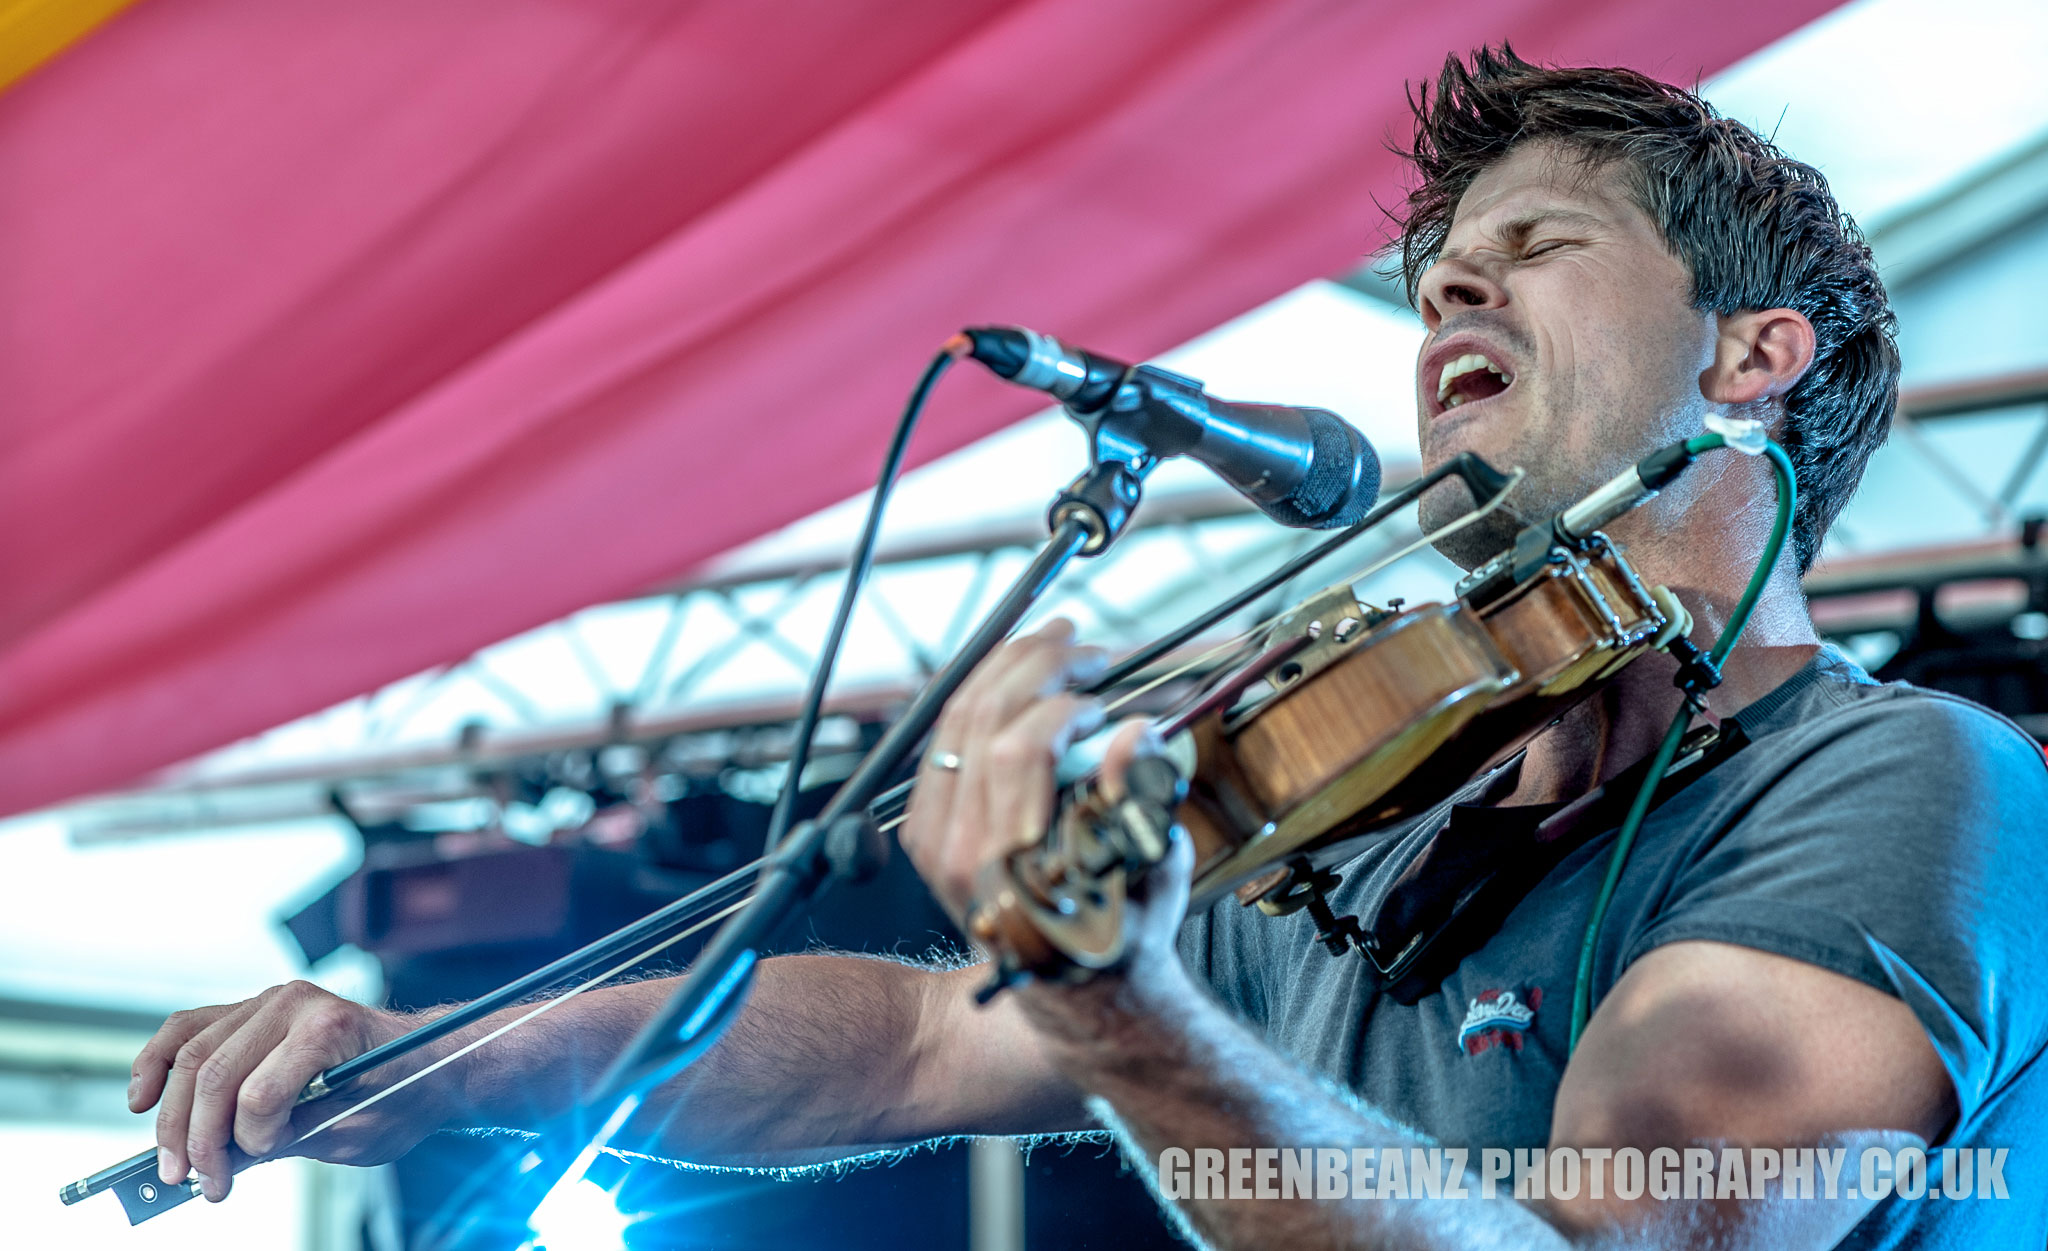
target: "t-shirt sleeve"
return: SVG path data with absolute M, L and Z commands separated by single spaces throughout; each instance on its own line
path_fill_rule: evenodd
M 1915 692 L 1866 702 L 1794 732 L 1802 736 L 1788 769 L 1744 814 L 1679 868 L 1663 900 L 1626 948 L 1623 967 L 1657 946 L 1684 940 L 1722 941 L 1776 953 L 1830 969 L 1897 996 L 1913 1008 L 1956 1083 L 1962 1128 L 2044 1043 L 2048 1020 L 2039 996 L 2013 993 L 2048 965 L 2048 927 L 2040 916 L 2048 889 L 2048 774 L 2039 747 L 2008 723 L 1961 700 Z

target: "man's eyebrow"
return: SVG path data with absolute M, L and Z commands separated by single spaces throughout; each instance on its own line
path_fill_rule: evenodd
M 1572 229 L 1601 230 L 1610 224 L 1596 215 L 1575 210 L 1560 208 L 1541 208 L 1528 211 L 1506 220 L 1495 229 L 1494 233 L 1500 241 L 1512 247 L 1520 247 L 1540 226 L 1557 225 Z M 1463 248 L 1445 248 L 1439 254 L 1440 259 L 1453 259 L 1468 250 Z

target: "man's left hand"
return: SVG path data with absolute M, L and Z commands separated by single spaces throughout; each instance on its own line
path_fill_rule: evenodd
M 1105 715 L 1100 702 L 1073 689 L 1101 672 L 1107 661 L 1101 649 L 1077 645 L 1071 623 L 1058 619 L 1039 631 L 1007 643 L 974 671 L 948 704 L 933 735 L 899 839 L 921 875 L 963 931 L 978 894 L 1004 857 L 1043 838 L 1055 811 L 1055 763 L 1073 742 L 1100 729 Z M 1083 987 L 1024 988 L 1034 1021 L 1060 1034 L 1102 1032 L 1105 998 L 1123 998 L 1140 986 L 1163 991 L 1184 981 L 1173 941 L 1186 910 L 1190 852 L 1181 838 L 1165 861 L 1128 888 L 1125 907 L 1131 910 L 1128 954 L 1121 968 Z M 1109 745 L 1102 771 L 1102 787 L 1112 800 L 1122 794 L 1124 771 L 1136 756 L 1153 748 L 1148 725 L 1135 721 L 1122 726 Z

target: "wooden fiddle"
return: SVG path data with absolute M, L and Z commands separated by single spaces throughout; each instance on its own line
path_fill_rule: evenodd
M 1119 962 L 1126 944 L 1125 886 L 1167 853 L 1177 825 L 1195 850 L 1190 906 L 1199 908 L 1234 890 L 1240 901 L 1278 915 L 1302 906 L 1319 886 L 1319 870 L 1356 854 L 1391 827 L 1442 800 L 1484 767 L 1510 753 L 1637 657 L 1683 632 L 1684 612 L 1666 591 L 1646 588 L 1616 546 L 1597 532 L 1580 543 L 1555 542 L 1528 576 L 1467 587 L 1452 602 L 1382 608 L 1361 603 L 1347 584 L 1317 594 L 1271 625 L 1245 649 L 1249 658 L 1226 668 L 1158 726 L 1168 750 L 1133 764 L 1124 795 L 1111 803 L 1091 777 L 1070 790 L 1045 838 L 996 865 L 969 918 L 970 931 L 996 958 L 999 973 L 988 994 L 1022 975 L 1079 980 Z

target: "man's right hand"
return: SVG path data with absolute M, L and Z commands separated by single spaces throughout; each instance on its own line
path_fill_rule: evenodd
M 385 1067 L 344 1094 L 293 1110 L 301 1090 L 320 1072 L 409 1031 L 420 1019 L 365 1007 L 298 980 L 236 1004 L 201 1008 L 174 1013 L 144 1047 L 133 1064 L 128 1103 L 138 1113 L 156 1105 L 160 1177 L 173 1185 L 196 1171 L 208 1200 L 221 1201 L 231 1187 L 230 1142 L 254 1157 L 288 1153 L 348 1164 L 375 1164 L 399 1157 L 459 1110 L 459 1076 L 454 1065 L 297 1146 L 294 1139 L 358 1098 L 429 1063 L 433 1057 L 417 1053 Z M 428 1050 L 445 1055 L 453 1042 Z
M 953 1135 L 1052 1133 L 1092 1127 L 1077 1091 L 1054 1069 L 1011 995 L 977 1007 L 972 992 L 989 978 L 985 965 L 942 971 L 868 957 L 788 955 L 762 961 L 745 1009 L 722 1042 L 684 1073 L 654 1091 L 637 1127 L 627 1127 L 635 1149 L 679 1161 L 738 1167 L 797 1167 Z M 301 1155 L 348 1165 L 394 1160 L 443 1125 L 494 1126 L 544 1133 L 578 1108 L 594 1080 L 674 993 L 673 978 L 599 988 L 301 1143 L 292 1140 L 347 1107 L 532 1009 L 509 1007 L 373 1072 L 331 1098 L 292 1108 L 309 1079 L 434 1017 L 372 1010 L 298 981 L 239 1004 L 190 1010 L 172 1016 L 136 1059 L 129 1103 L 139 1113 L 157 1104 L 160 1169 L 167 1182 L 200 1173 L 209 1199 L 229 1191 L 229 1143 L 254 1156 Z

